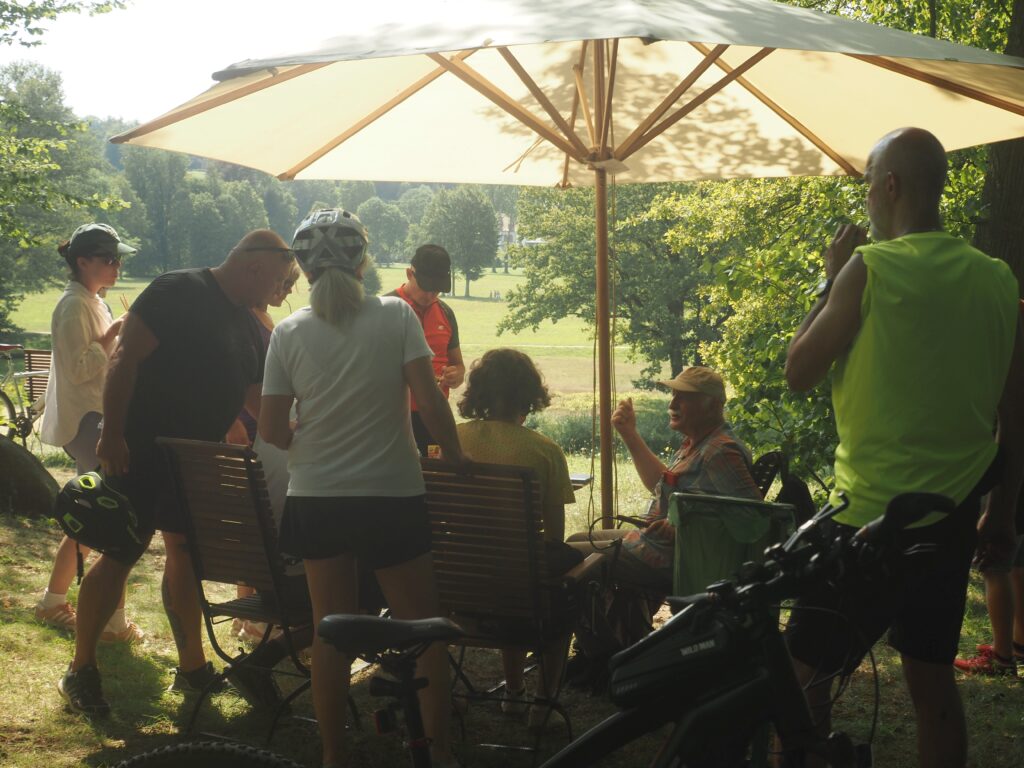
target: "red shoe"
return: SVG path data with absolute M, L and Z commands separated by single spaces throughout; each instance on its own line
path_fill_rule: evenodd
M 1015 660 L 1002 658 L 993 651 L 991 645 L 978 645 L 978 655 L 969 659 L 955 659 L 953 663 L 955 668 L 969 675 L 1006 676 L 1017 677 L 1017 665 Z
M 1014 659 L 1019 666 L 1024 666 L 1024 644 L 1013 642 L 1013 653 Z M 994 651 L 992 644 L 979 644 L 975 646 L 979 654 L 991 655 Z

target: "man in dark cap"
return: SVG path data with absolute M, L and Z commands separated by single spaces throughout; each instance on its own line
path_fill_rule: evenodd
M 465 367 L 460 347 L 458 328 L 454 312 L 449 305 L 439 299 L 439 294 L 452 291 L 450 255 L 443 247 L 433 244 L 424 244 L 417 249 L 406 272 L 407 280 L 403 285 L 387 295 L 400 297 L 411 306 L 422 324 L 427 342 L 433 352 L 433 370 L 439 386 L 447 399 L 450 389 L 461 386 L 465 377 Z M 413 433 L 421 455 L 426 456 L 429 445 L 436 443 L 420 418 L 415 400 L 411 399 Z

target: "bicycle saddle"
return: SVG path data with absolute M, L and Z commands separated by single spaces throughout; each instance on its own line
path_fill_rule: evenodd
M 340 650 L 350 654 L 376 654 L 388 650 L 400 651 L 421 644 L 437 641 L 449 642 L 462 636 L 464 632 L 457 624 L 445 618 L 432 618 L 408 621 L 372 616 L 336 614 L 327 616 L 319 623 L 318 634 L 326 641 Z

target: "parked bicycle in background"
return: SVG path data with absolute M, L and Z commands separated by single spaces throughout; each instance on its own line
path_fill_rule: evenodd
M 13 353 L 25 350 L 20 344 L 0 344 L 0 359 L 5 365 L 5 370 L 0 382 L 0 436 L 18 441 L 27 449 L 30 436 L 34 435 L 36 422 L 42 415 L 44 404 L 42 396 L 30 402 L 27 380 L 34 377 L 48 377 L 48 371 L 19 371 Z

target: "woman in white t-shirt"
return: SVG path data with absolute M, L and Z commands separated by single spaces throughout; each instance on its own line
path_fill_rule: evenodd
M 275 326 L 267 354 L 259 427 L 261 438 L 288 451 L 289 485 L 281 533 L 281 550 L 303 558 L 313 609 L 314 627 L 326 614 L 358 612 L 356 560 L 373 570 L 394 617 L 411 620 L 439 615 L 430 550 L 430 533 L 419 457 L 412 435 L 408 401 L 410 388 L 419 406 L 421 415 L 451 463 L 465 464 L 451 411 L 436 384 L 431 364 L 431 353 L 418 318 L 401 298 L 365 297 L 361 279 L 368 264 L 366 228 L 349 212 L 333 209 L 313 211 L 299 226 L 293 244 L 297 260 L 311 283 L 310 306 L 295 313 Z M 312 647 L 313 704 L 320 727 L 324 766 L 343 764 L 349 661 L 317 636 Z M 417 673 L 430 681 L 420 697 L 435 765 L 449 764 L 449 686 L 445 648 L 437 644 L 419 658 Z M 288 418 L 294 401 L 298 409 L 297 424 Z
M 71 277 L 52 314 L 51 323 L 52 356 L 40 433 L 43 443 L 62 447 L 75 461 L 78 475 L 95 470 L 100 466 L 95 450 L 99 438 L 103 390 L 109 357 L 113 351 L 123 320 L 114 320 L 101 294 L 116 283 L 122 258 L 137 251 L 122 242 L 114 229 L 104 224 L 93 223 L 81 226 L 57 249 L 70 268 Z M 73 629 L 77 620 L 74 608 L 67 602 L 67 592 L 77 568 L 76 543 L 64 536 L 59 546 L 48 586 L 35 609 L 36 620 L 64 629 Z M 123 599 L 101 635 L 103 641 L 137 642 L 144 634 L 135 623 L 125 619 Z M 79 546 L 84 559 L 90 551 L 87 547 Z

